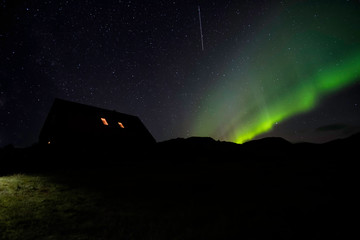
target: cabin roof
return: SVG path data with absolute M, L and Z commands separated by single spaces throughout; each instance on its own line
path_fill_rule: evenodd
M 67 113 L 75 111 L 77 112 L 81 111 L 83 113 L 93 113 L 104 114 L 108 116 L 115 116 L 125 118 L 139 118 L 136 116 L 118 112 L 115 110 L 110 110 L 93 106 L 88 105 L 80 103 L 73 102 L 57 98 L 56 98 L 51 109 L 51 110 L 55 110 L 56 112 L 63 113 Z
M 108 137 L 120 139 L 134 141 L 156 142 L 151 134 L 139 118 L 135 116 L 115 111 L 92 106 L 60 99 L 56 98 L 46 119 L 39 137 L 40 142 L 48 142 L 51 138 L 64 139 L 68 139 L 76 135 L 77 137 L 87 138 L 103 136 L 102 139 Z

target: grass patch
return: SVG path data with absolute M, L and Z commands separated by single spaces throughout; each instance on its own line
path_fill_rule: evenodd
M 207 228 L 211 223 L 208 218 L 209 214 L 214 218 L 218 210 L 207 204 L 200 204 L 187 194 L 193 190 L 179 185 L 179 180 L 173 179 L 171 183 L 157 176 L 151 179 L 141 173 L 122 177 L 111 175 L 87 174 L 60 176 L 44 176 L 19 174 L 15 175 L 0 177 L 0 238 L 5 240 L 24 239 L 191 239 L 204 233 L 209 234 L 215 229 Z M 218 220 L 223 223 L 223 218 Z M 180 192 L 174 189 L 178 188 Z
M 340 194 L 334 190 L 333 182 L 325 179 L 332 179 L 329 174 L 315 175 L 265 168 L 260 171 L 234 164 L 225 165 L 213 164 L 163 168 L 144 166 L 125 166 L 115 169 L 97 170 L 47 175 L 38 175 L 20 174 L 0 177 L 0 240 L 55 239 L 167 239 L 304 239 L 308 236 L 337 236 L 339 220 L 343 218 L 340 208 L 334 208 L 339 202 L 336 197 Z
M 43 237 L 51 238 L 53 236 L 61 236 L 70 239 L 82 239 L 81 235 L 82 229 L 88 231 L 90 226 L 87 226 L 86 217 L 97 213 L 94 209 L 97 199 L 94 194 L 64 185 L 56 183 L 49 177 L 43 176 L 19 175 L 11 175 L 13 176 L 0 177 L 0 219 L 1 239 L 39 239 Z

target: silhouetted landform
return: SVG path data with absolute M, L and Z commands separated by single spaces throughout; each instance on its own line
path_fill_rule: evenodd
M 16 219 L 4 227 L 11 227 L 25 233 L 32 230 L 31 224 L 44 224 L 42 232 L 31 234 L 36 239 L 46 238 L 47 234 L 81 234 L 84 238 L 111 239 L 286 239 L 348 239 L 344 235 L 349 232 L 350 220 L 357 205 L 354 196 L 358 187 L 357 183 L 360 134 L 322 144 L 301 143 L 293 144 L 281 138 L 267 138 L 240 144 L 218 141 L 211 138 L 192 137 L 185 139 L 178 138 L 139 148 L 135 146 L 127 148 L 71 148 L 37 144 L 28 148 L 18 149 L 8 146 L 0 150 L 0 176 L 18 173 L 44 174 L 66 186 L 72 191 L 87 191 L 92 198 L 82 205 L 82 200 L 62 204 L 69 207 L 64 214 L 57 209 L 51 208 L 46 216 L 55 216 L 56 222 L 37 217 L 36 221 L 24 223 Z M 37 187 L 26 186 L 25 192 L 36 191 Z M 51 192 L 39 193 L 42 197 L 47 196 L 51 202 Z M 86 220 L 86 224 L 78 223 L 73 219 Z M 66 191 L 62 190 L 56 194 L 65 195 Z M 65 223 L 68 221 L 72 221 L 69 228 Z M 75 231 L 73 226 L 80 226 Z M 15 226 L 10 224 L 21 222 Z
M 339 156 L 349 157 L 353 154 L 357 154 L 357 150 L 360 146 L 360 133 L 358 133 L 346 138 L 334 140 L 323 144 L 307 143 L 291 143 L 283 138 L 273 137 L 250 141 L 243 144 L 236 144 L 231 142 L 215 141 L 214 139 L 207 137 L 193 137 L 185 139 L 182 138 L 174 139 L 158 143 L 163 152 L 175 153 L 177 154 L 172 154 L 176 159 L 178 157 L 183 160 L 189 159 L 191 161 L 195 160 L 191 156 L 202 157 L 207 160 L 222 161 L 246 161 L 256 159 L 261 159 L 265 161 L 278 157 L 285 161 L 291 161 L 295 159 L 307 158 L 305 160 L 317 157 L 326 158 L 324 157 Z
M 39 143 L 45 145 L 71 146 L 76 147 L 82 146 L 85 147 L 110 147 L 112 148 L 130 145 L 141 145 L 154 144 L 155 140 L 145 126 L 138 117 L 126 114 L 91 106 L 58 99 L 55 100 L 47 117 L 39 136 Z
M 103 138 L 99 140 L 87 136 L 91 142 L 88 146 L 83 144 L 75 144 L 74 139 L 69 140 L 74 145 L 62 144 L 36 144 L 30 147 L 19 149 L 9 146 L 0 149 L 1 168 L 0 173 L 10 169 L 24 171 L 29 171 L 52 168 L 59 169 L 67 168 L 76 169 L 107 167 L 124 163 L 136 163 L 140 162 L 169 164 L 186 162 L 190 163 L 203 162 L 213 162 L 217 163 L 234 162 L 244 163 L 261 162 L 270 163 L 276 161 L 288 164 L 311 161 L 315 164 L 322 164 L 319 162 L 339 160 L 347 161 L 357 156 L 360 145 L 360 132 L 347 138 L 334 140 L 323 144 L 305 143 L 291 143 L 284 139 L 276 137 L 259 139 L 240 144 L 222 141 L 217 141 L 209 137 L 202 137 L 178 138 L 153 144 L 153 139 L 148 132 L 143 131 L 145 142 L 137 142 L 133 140 L 130 145 L 123 142 L 129 139 L 120 140 L 104 145 Z M 59 138 L 64 141 L 68 135 L 71 139 L 72 133 L 67 133 Z M 41 138 L 46 139 L 47 134 L 43 133 Z M 109 121 L 114 118 L 108 117 Z

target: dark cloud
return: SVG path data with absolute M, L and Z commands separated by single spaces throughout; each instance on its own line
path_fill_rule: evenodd
M 350 127 L 351 126 L 349 126 L 345 124 L 329 124 L 331 125 L 327 125 L 319 127 L 314 131 L 322 132 L 333 131 L 335 131 L 344 130 Z
M 343 137 L 347 136 L 360 132 L 360 126 L 358 125 L 352 125 L 342 124 L 338 123 L 340 124 L 335 124 L 325 125 L 317 128 L 315 131 L 319 133 L 327 133 L 331 134 L 331 133 L 339 135 L 336 137 Z

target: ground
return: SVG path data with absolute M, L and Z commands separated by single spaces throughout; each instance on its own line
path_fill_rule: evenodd
M 334 185 L 336 178 L 334 169 L 316 169 L 308 170 L 286 166 L 275 167 L 271 164 L 257 164 L 257 167 L 235 163 L 192 163 L 162 166 L 139 163 L 132 165 L 125 165 L 117 169 L 94 169 L 81 172 L 70 171 L 50 174 L 17 174 L 0 177 L 0 217 L 1 239 L 222 239 L 324 239 L 342 234 L 340 226 L 342 213 L 338 205 L 338 187 Z

